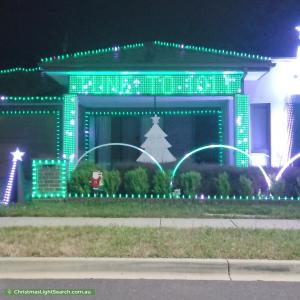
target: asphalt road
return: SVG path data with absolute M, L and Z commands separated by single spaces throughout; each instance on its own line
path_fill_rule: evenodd
M 152 299 L 171 300 L 187 300 L 191 299 L 204 300 L 228 300 L 285 300 L 300 299 L 300 283 L 286 282 L 262 282 L 260 281 L 254 282 L 207 281 L 155 280 L 91 280 L 0 280 L 0 299 L 52 299 L 80 299 L 115 300 L 148 300 Z M 6 297 L 3 290 L 9 288 L 54 288 L 58 289 L 63 288 L 92 288 L 96 289 L 96 296 L 78 297 L 71 297 L 67 296 L 59 297 L 52 296 L 48 297 L 24 297 L 16 296 Z

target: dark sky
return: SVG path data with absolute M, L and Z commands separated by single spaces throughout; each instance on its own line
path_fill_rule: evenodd
M 295 25 L 300 24 L 300 0 L 180 0 L 114 0 L 35 0 L 0 0 L 0 35 L 1 39 L 0 56 L 0 68 L 19 66 L 35 66 L 40 58 L 63 53 L 66 48 L 71 52 L 136 42 L 157 40 L 188 43 L 203 46 L 240 51 L 270 56 L 295 56 L 298 36 L 294 29 Z

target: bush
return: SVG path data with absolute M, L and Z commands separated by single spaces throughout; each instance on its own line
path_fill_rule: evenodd
M 124 176 L 124 187 L 126 192 L 132 194 L 147 194 L 149 191 L 149 187 L 148 176 L 146 171 L 144 168 L 138 167 L 138 168 L 126 172 Z
M 297 176 L 296 178 L 295 191 L 297 196 L 300 196 L 300 176 Z
M 165 173 L 163 173 L 160 171 L 156 171 L 153 177 L 152 183 L 152 187 L 153 193 L 162 195 L 163 194 L 167 194 L 171 193 L 172 190 L 170 185 L 171 181 L 171 176 L 169 172 Z
M 68 185 L 68 190 L 70 193 L 87 194 L 91 192 L 91 188 L 90 181 L 92 174 L 93 171 L 102 171 L 102 168 L 98 165 L 90 161 L 85 161 L 81 163 L 80 163 L 78 167 L 72 173 L 70 181 Z
M 111 170 L 113 171 L 106 171 L 103 176 L 104 186 L 104 191 L 108 194 L 110 195 L 115 194 L 117 193 L 121 184 L 121 179 L 120 172 L 116 170 Z
M 197 194 L 197 193 L 201 187 L 201 181 L 202 177 L 200 173 L 199 172 L 191 171 L 190 172 L 182 173 L 180 176 L 180 186 L 182 190 L 185 195 L 193 195 Z
M 244 175 L 240 175 L 239 180 L 239 195 L 244 196 L 251 196 L 253 194 L 252 181 Z
M 272 181 L 272 185 L 270 191 L 271 194 L 276 197 L 279 196 L 285 196 L 285 181 L 282 180 L 278 181 L 274 181 L 276 180 Z
M 231 191 L 231 187 L 230 186 L 228 174 L 226 172 L 222 172 L 224 173 L 219 174 L 216 180 L 216 186 L 217 194 L 221 196 L 225 196 L 229 195 Z

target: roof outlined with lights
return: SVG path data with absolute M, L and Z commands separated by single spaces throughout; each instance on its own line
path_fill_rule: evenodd
M 137 43 L 120 46 L 75 52 L 69 54 L 67 53 L 50 57 L 42 58 L 37 67 L 29 68 L 25 68 L 19 67 L 2 70 L 0 70 L 0 75 L 4 75 L 19 72 L 28 73 L 46 71 L 62 71 L 63 69 L 92 70 L 92 68 L 103 70 L 121 70 L 124 68 L 134 69 L 144 67 L 155 70 L 164 67 L 169 70 L 186 65 L 188 70 L 197 68 L 208 69 L 212 68 L 219 69 L 228 69 L 236 68 L 240 69 L 259 68 L 268 68 L 272 65 L 270 57 L 234 51 L 217 49 L 200 46 L 159 41 L 146 43 Z M 153 65 L 158 62 L 158 66 Z
M 54 72 L 60 73 L 65 75 L 69 72 L 93 72 L 116 71 L 174 71 L 183 70 L 187 71 L 208 70 L 216 70 L 233 71 L 237 70 L 246 71 L 250 70 L 268 71 L 272 65 L 271 59 L 255 55 L 251 55 L 232 51 L 218 50 L 209 48 L 155 41 L 156 42 L 135 44 L 131 46 L 117 47 L 99 50 L 76 53 L 68 57 L 67 56 L 45 61 L 44 59 L 40 66 L 44 71 L 50 74 Z

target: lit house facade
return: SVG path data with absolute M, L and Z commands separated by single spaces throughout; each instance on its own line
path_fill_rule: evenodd
M 193 158 L 193 163 L 208 163 L 229 164 L 241 167 L 256 165 L 279 167 L 300 150 L 300 126 L 296 121 L 300 114 L 299 67 L 297 58 L 274 59 L 250 54 L 155 41 L 151 43 L 144 43 L 68 54 L 42 59 L 37 68 L 29 69 L 18 68 L 0 71 L 0 178 L 6 176 L 8 167 L 9 155 L 17 146 L 27 153 L 24 159 L 26 177 L 31 175 L 31 159 L 66 159 L 70 172 L 74 168 L 79 157 L 95 146 L 108 143 L 125 143 L 140 147 L 145 139 L 145 134 L 151 126 L 151 117 L 156 114 L 160 117 L 160 125 L 166 133 L 172 155 L 178 159 L 194 149 L 206 145 L 228 145 L 238 149 L 232 152 L 222 148 L 204 151 Z M 130 149 L 108 148 L 90 153 L 85 157 L 94 160 L 107 167 L 120 163 L 136 161 L 140 154 Z M 242 153 L 248 153 L 252 159 Z

